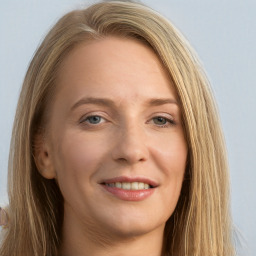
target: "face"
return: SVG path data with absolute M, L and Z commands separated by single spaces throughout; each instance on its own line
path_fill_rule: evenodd
M 49 122 L 49 132 L 46 139 L 47 157 L 47 166 L 44 176 L 48 178 L 56 178 L 64 198 L 64 222 L 68 221 L 78 226 L 87 228 L 93 232 L 97 232 L 122 236 L 143 234 L 149 232 L 163 232 L 166 221 L 171 215 L 174 210 L 179 197 L 185 169 L 187 154 L 187 146 L 184 136 L 180 110 L 177 96 L 168 76 L 153 51 L 141 43 L 131 39 L 109 38 L 85 43 L 78 46 L 67 56 L 60 68 L 57 79 L 57 90 L 53 105 Z

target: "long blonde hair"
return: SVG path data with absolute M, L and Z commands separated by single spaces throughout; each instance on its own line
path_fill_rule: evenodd
M 58 248 L 61 242 L 61 230 L 63 215 L 63 199 L 59 189 L 54 180 L 47 180 L 40 175 L 36 167 L 33 155 L 35 136 L 46 128 L 48 108 L 54 95 L 56 73 L 60 64 L 67 54 L 79 43 L 88 40 L 96 40 L 110 35 L 133 38 L 149 45 L 155 52 L 168 72 L 175 87 L 181 103 L 184 125 L 189 151 L 186 173 L 180 197 L 176 209 L 167 222 L 164 236 L 163 255 L 188 256 L 234 256 L 234 249 L 232 243 L 232 226 L 229 205 L 229 179 L 225 148 L 219 120 L 209 84 L 195 55 L 186 41 L 176 29 L 167 20 L 151 9 L 141 4 L 127 1 L 108 1 L 93 5 L 86 9 L 72 11 L 61 18 L 48 34 L 34 55 L 26 75 L 19 99 L 13 131 L 9 164 L 9 206 L 8 210 L 10 221 L 0 251 L 0 256 L 39 256 L 46 255 L 51 256 L 58 255 Z

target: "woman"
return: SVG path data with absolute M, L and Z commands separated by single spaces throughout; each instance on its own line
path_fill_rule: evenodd
M 228 171 L 224 143 L 213 99 L 207 81 L 193 52 L 177 30 L 167 21 L 154 11 L 140 4 L 124 1 L 111 1 L 93 5 L 87 9 L 70 12 L 58 21 L 46 37 L 37 51 L 29 67 L 20 96 L 14 125 L 9 168 L 9 223 L 5 232 L 0 255 L 59 255 L 63 256 L 82 255 L 221 255 L 234 255 L 229 206 L 229 192 Z

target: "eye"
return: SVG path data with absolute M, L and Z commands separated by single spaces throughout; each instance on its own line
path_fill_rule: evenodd
M 165 125 L 166 124 L 168 120 L 165 118 L 160 116 L 158 117 L 153 118 L 153 122 L 158 125 Z
M 105 121 L 106 120 L 102 117 L 97 115 L 91 115 L 93 116 L 89 116 L 82 120 L 81 123 L 85 122 L 93 125 L 99 124 Z
M 167 127 L 175 124 L 174 120 L 172 120 L 172 119 L 161 116 L 157 116 L 153 118 L 152 119 L 153 123 L 158 126 L 161 127 Z

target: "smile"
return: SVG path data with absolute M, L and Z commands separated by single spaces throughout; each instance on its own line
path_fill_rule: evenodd
M 146 199 L 152 195 L 155 191 L 159 185 L 155 182 L 149 179 L 142 177 L 132 177 L 120 176 L 122 177 L 117 177 L 115 178 L 102 181 L 100 184 L 104 189 L 107 193 L 109 195 L 118 199 L 120 199 L 126 201 L 141 201 Z
M 152 188 L 154 187 L 146 183 L 142 182 L 116 182 L 114 183 L 105 183 L 105 185 L 109 187 L 113 187 L 120 188 L 126 190 L 140 190 Z

